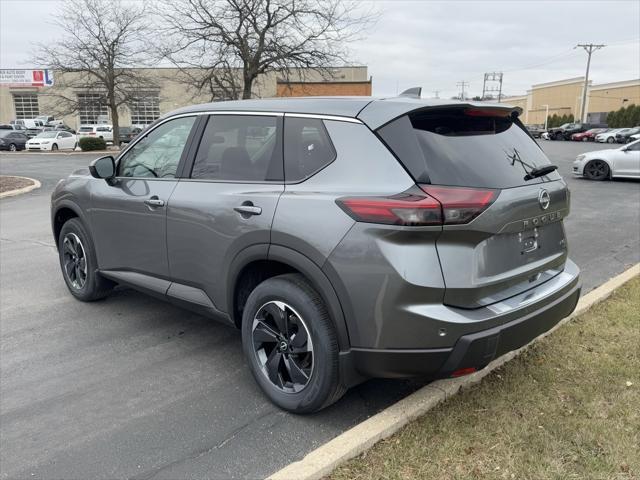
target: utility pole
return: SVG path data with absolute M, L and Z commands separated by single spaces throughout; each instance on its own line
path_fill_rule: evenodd
M 465 99 L 465 88 L 469 86 L 469 83 L 463 80 L 463 81 L 456 83 L 456 87 L 460 87 L 461 91 L 460 95 L 460 99 L 464 101 Z
M 439 99 L 440 98 L 439 95 L 439 90 L 434 90 L 433 93 L 434 93 L 434 97 L 435 99 Z
M 592 53 L 606 46 L 607 45 L 601 44 L 594 44 L 577 44 L 574 48 L 582 47 L 586 51 L 588 55 L 585 78 L 582 95 L 581 110 L 581 122 L 585 123 L 587 118 L 586 107 L 587 89 L 588 87 L 589 73 L 591 57 Z
M 503 72 L 489 72 L 484 74 L 482 98 L 484 101 L 486 93 L 497 92 L 498 98 L 498 104 L 501 100 L 502 83 L 503 77 Z M 493 87 L 487 85 L 488 82 L 495 84 Z

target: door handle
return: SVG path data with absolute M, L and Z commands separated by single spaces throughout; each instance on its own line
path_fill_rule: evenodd
M 159 199 L 157 196 L 152 196 L 151 198 L 144 200 L 145 204 L 151 207 L 163 207 L 165 204 L 164 200 Z
M 261 215 L 262 211 L 261 207 L 255 206 L 250 202 L 245 202 L 240 206 L 234 207 L 234 210 L 239 213 L 245 218 L 254 215 Z

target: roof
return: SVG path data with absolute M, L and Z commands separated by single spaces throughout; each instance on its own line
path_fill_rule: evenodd
M 341 116 L 360 119 L 372 129 L 376 129 L 392 120 L 412 111 L 428 108 L 433 108 L 449 106 L 467 106 L 485 109 L 489 108 L 521 110 L 508 104 L 438 99 L 421 99 L 405 97 L 380 98 L 374 97 L 276 97 L 274 98 L 228 101 L 208 103 L 181 108 L 166 115 L 171 116 L 178 114 L 212 111 L 234 111 L 279 112 L 335 116 Z

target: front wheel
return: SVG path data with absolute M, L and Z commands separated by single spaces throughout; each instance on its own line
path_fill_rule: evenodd
M 58 149 L 58 148 L 57 144 L 53 144 L 51 148 L 53 152 L 54 151 L 57 151 Z
M 9 146 L 9 151 L 14 152 L 18 151 L 17 150 L 17 146 L 14 144 L 12 142 Z
M 67 221 L 63 226 L 60 232 L 58 241 L 59 259 L 64 280 L 71 294 L 79 300 L 88 302 L 104 298 L 113 289 L 114 283 L 100 276 L 97 270 L 97 260 L 93 244 L 83 225 L 79 219 L 74 218 Z
M 601 160 L 592 160 L 585 165 L 584 169 L 584 173 L 587 178 L 591 180 L 597 180 L 599 181 L 607 179 L 609 176 L 610 171 L 609 167 L 607 163 Z
M 606 142 L 610 144 L 615 143 L 615 138 L 611 137 L 608 137 Z
M 324 303 L 319 295 L 300 274 L 287 274 L 268 279 L 258 285 L 248 297 L 243 313 L 242 326 L 242 336 L 243 350 L 255 379 L 268 398 L 280 408 L 295 413 L 308 413 L 317 411 L 337 401 L 346 391 L 339 381 L 338 346 L 335 331 Z

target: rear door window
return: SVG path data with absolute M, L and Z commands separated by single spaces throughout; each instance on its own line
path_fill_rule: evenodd
M 242 115 L 214 115 L 209 118 L 198 149 L 191 174 L 192 178 L 224 181 L 249 182 L 282 181 L 282 143 L 279 138 L 278 118 L 274 116 Z
M 285 169 L 285 182 L 300 182 L 310 177 L 334 161 L 336 157 L 336 151 L 325 128 L 323 121 L 319 119 L 308 118 L 286 117 L 285 122 L 285 147 L 284 151 Z
M 525 130 L 521 123 L 510 116 L 498 111 L 458 108 L 428 110 L 403 116 L 380 128 L 377 133 L 418 183 L 502 189 L 559 179 L 558 173 L 554 172 L 544 177 L 525 180 L 525 176 L 533 169 L 550 163 L 547 157 Z

